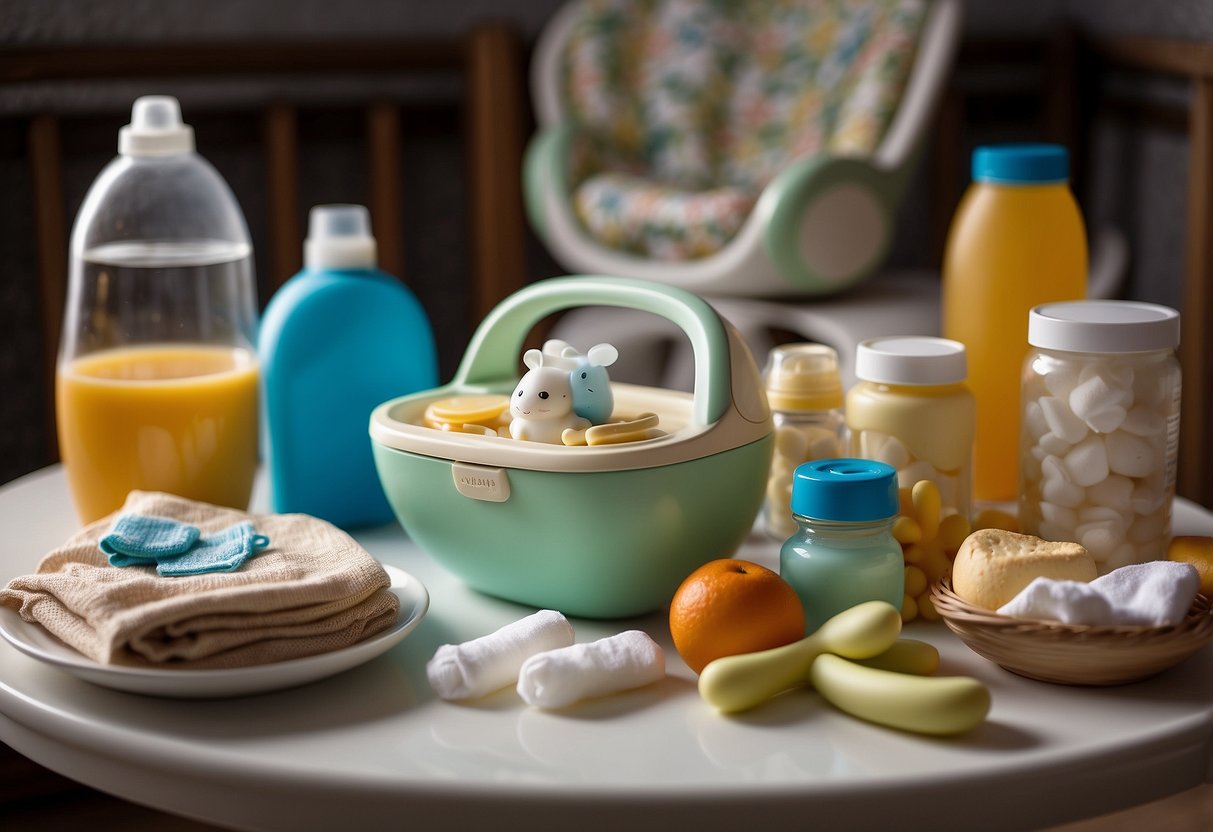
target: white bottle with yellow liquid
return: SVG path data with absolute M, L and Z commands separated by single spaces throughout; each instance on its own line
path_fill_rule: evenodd
M 197 500 L 241 508 L 248 506 L 257 462 L 257 364 L 254 344 L 257 318 L 251 245 L 245 221 L 228 184 L 194 149 L 194 130 L 183 122 L 176 98 L 148 95 L 135 101 L 130 124 L 119 132 L 119 155 L 99 175 L 84 200 L 72 232 L 68 294 L 56 378 L 56 406 L 60 450 L 79 517 L 87 523 L 119 509 L 131 489 L 164 491 Z

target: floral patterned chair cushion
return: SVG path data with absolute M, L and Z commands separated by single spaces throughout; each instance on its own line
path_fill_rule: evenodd
M 562 87 L 570 118 L 578 130 L 569 173 L 576 213 L 583 226 L 602 244 L 658 259 L 679 260 L 706 257 L 726 245 L 745 220 L 764 186 L 792 161 L 823 152 L 839 156 L 869 157 L 881 141 L 908 78 L 926 8 L 925 0 L 590 0 L 565 47 Z

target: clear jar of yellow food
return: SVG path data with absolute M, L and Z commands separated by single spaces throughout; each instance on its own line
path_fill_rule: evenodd
M 842 409 L 843 393 L 836 351 L 825 345 L 810 343 L 779 345 L 770 351 L 764 373 L 765 390 L 772 413 L 775 437 L 774 448 L 763 511 L 763 526 L 771 537 L 784 541 L 798 529 L 791 506 L 794 470 L 803 462 L 843 457 L 844 418 Z
M 897 470 L 900 488 L 912 488 L 918 481 L 929 480 L 938 486 L 944 515 L 956 513 L 966 518 L 970 517 L 975 410 L 974 398 L 966 383 L 966 356 L 964 344 L 946 339 L 926 337 L 888 337 L 865 341 L 857 348 L 855 372 L 859 382 L 847 393 L 845 410 L 851 456 L 885 462 Z

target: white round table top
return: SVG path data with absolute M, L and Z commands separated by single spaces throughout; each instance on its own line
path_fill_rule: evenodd
M 0 643 L 0 739 L 32 759 L 79 781 L 148 806 L 236 828 L 285 829 L 468 827 L 477 821 L 506 829 L 660 827 L 722 829 L 758 822 L 764 830 L 818 828 L 1031 829 L 1118 809 L 1197 786 L 1213 773 L 1213 646 L 1152 680 L 1109 689 L 1056 686 L 1016 677 L 969 651 L 941 625 L 911 624 L 906 633 L 940 647 L 946 672 L 977 676 L 991 688 L 993 704 L 987 723 L 961 738 L 936 739 L 885 729 L 836 712 L 810 690 L 794 691 L 740 717 L 721 716 L 697 696 L 694 676 L 673 651 L 664 613 L 627 621 L 573 621 L 578 641 L 589 641 L 638 626 L 666 648 L 667 677 L 645 688 L 551 712 L 529 708 L 511 688 L 472 703 L 444 703 L 429 690 L 423 667 L 439 645 L 476 638 L 534 610 L 478 594 L 444 571 L 392 525 L 356 534 L 375 558 L 418 577 L 430 591 L 430 611 L 415 630 L 384 654 L 336 676 L 290 689 L 239 698 L 187 700 L 152 697 L 99 687 Z M 34 571 L 41 557 L 78 528 L 61 469 L 55 466 L 0 488 L 0 581 Z M 1175 533 L 1213 534 L 1213 514 L 1177 500 Z M 755 535 L 738 555 L 773 566 L 778 546 Z M 253 509 L 267 505 L 260 490 Z

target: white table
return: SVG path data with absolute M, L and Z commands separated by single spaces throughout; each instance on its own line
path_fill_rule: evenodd
M 531 610 L 471 592 L 390 526 L 358 535 L 371 554 L 422 579 L 431 593 L 430 613 L 415 632 L 385 655 L 340 676 L 291 690 L 240 699 L 187 701 L 152 698 L 95 687 L 0 644 L 0 739 L 40 764 L 101 790 L 160 809 L 240 829 L 471 828 L 474 822 L 504 829 L 758 829 L 1021 829 L 1049 825 L 1145 802 L 1198 785 L 1213 776 L 1213 647 L 1149 682 L 1095 690 L 1053 686 L 1015 677 L 972 653 L 939 625 L 911 625 L 907 634 L 938 645 L 947 671 L 975 675 L 991 686 L 994 704 L 987 724 L 960 739 L 929 739 L 869 725 L 832 710 L 810 691 L 793 692 L 744 717 L 723 718 L 697 697 L 693 676 L 672 650 L 663 614 L 626 622 L 573 622 L 581 642 L 639 625 L 666 647 L 670 674 L 654 686 L 554 713 L 530 709 L 510 689 L 470 705 L 437 701 L 425 682 L 424 665 L 438 645 L 481 635 Z M 0 488 L 0 581 L 32 570 L 42 555 L 77 528 L 61 470 L 53 467 Z M 1176 532 L 1213 534 L 1213 516 L 1180 501 Z M 771 564 L 775 545 L 754 537 L 740 555 Z

